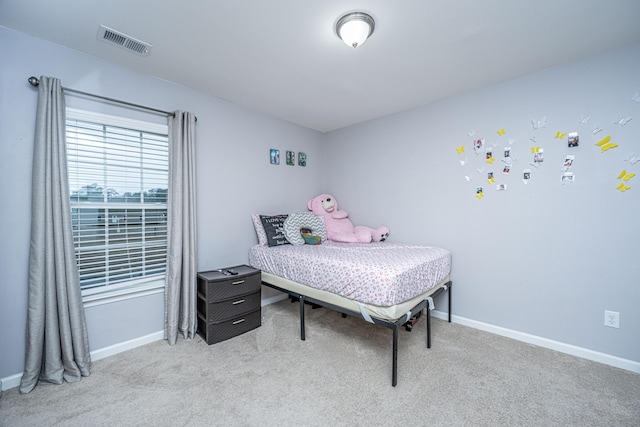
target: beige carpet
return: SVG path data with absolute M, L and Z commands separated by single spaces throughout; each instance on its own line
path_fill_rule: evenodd
M 79 382 L 60 386 L 41 384 L 29 395 L 19 395 L 16 388 L 4 392 L 0 402 L 0 426 L 283 426 L 414 426 L 640 426 L 640 375 L 436 319 L 433 323 L 433 347 L 426 349 L 425 323 L 423 318 L 412 332 L 400 331 L 398 386 L 391 388 L 391 331 L 326 309 L 307 310 L 307 341 L 299 340 L 298 305 L 283 301 L 263 309 L 263 325 L 256 330 L 222 343 L 208 346 L 200 339 L 181 341 L 172 348 L 163 340 L 94 362 L 91 376 Z

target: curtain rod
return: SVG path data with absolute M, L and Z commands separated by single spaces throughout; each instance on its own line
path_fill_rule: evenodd
M 65 87 L 62 87 L 63 91 L 69 92 L 91 97 L 97 98 L 111 102 L 125 105 L 137 108 L 151 111 L 173 117 L 175 117 L 175 113 L 149 107 L 120 100 L 77 90 Z M 32 86 L 37 87 L 40 83 L 38 78 L 32 76 L 28 78 L 28 81 Z

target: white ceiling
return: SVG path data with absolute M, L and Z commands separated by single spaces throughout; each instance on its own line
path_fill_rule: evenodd
M 566 62 L 640 41 L 640 0 L 375 0 L 112 0 L 99 2 L 83 0 L 0 0 L 0 25 L 28 34 L 187 86 L 260 112 L 324 132 L 427 104 L 439 99 L 541 70 Z M 369 41 L 357 49 L 347 47 L 335 35 L 333 24 L 343 13 L 353 10 L 364 10 L 376 18 L 376 29 Z M 96 35 L 101 24 L 153 45 L 150 56 L 145 58 L 97 40 Z

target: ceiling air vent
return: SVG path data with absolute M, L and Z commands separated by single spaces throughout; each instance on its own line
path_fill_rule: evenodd
M 98 40 L 113 44 L 133 52 L 142 56 L 149 56 L 152 45 L 148 43 L 141 41 L 127 35 L 114 30 L 102 25 L 101 24 L 97 36 Z

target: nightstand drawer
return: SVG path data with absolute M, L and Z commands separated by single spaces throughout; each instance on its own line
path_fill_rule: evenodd
M 198 315 L 198 332 L 205 340 L 209 344 L 217 343 L 234 337 L 259 327 L 261 324 L 261 310 L 259 309 L 244 315 L 236 317 L 224 322 L 214 323 L 207 324 L 206 320 Z
M 241 315 L 245 313 L 253 311 L 260 307 L 261 303 L 261 291 L 259 290 L 251 294 L 240 296 L 226 300 L 212 303 L 207 303 L 203 297 L 198 298 L 198 312 L 205 316 L 210 322 L 217 322 Z
M 239 273 L 238 275 L 228 276 L 217 270 L 199 273 L 198 276 L 198 293 L 205 298 L 210 303 L 229 299 L 238 296 L 252 293 L 261 289 L 261 278 L 260 271 L 247 266 L 237 266 L 231 268 Z

